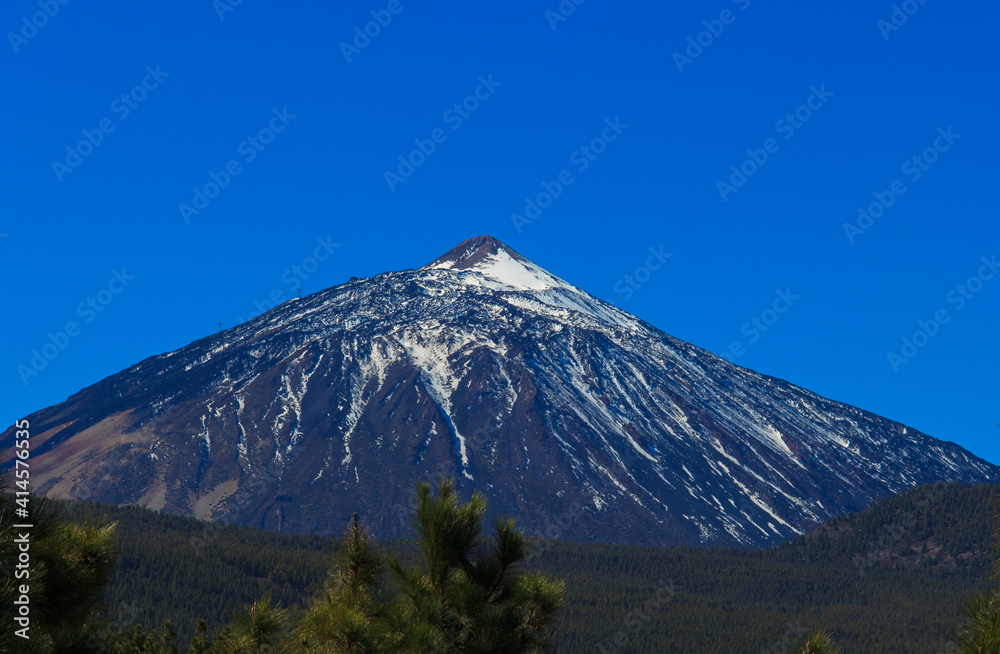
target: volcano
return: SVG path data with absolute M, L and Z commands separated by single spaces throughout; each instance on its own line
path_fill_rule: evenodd
M 614 543 L 763 547 L 793 537 L 838 514 L 860 510 L 878 499 L 931 481 L 996 482 L 1000 469 L 960 448 L 895 422 L 738 366 L 676 338 L 558 278 L 492 237 L 482 236 L 465 241 L 424 267 L 359 279 L 281 305 L 246 323 L 137 364 L 29 417 L 33 431 L 32 479 L 35 489 L 52 497 L 78 497 L 287 532 L 337 534 L 355 510 L 379 537 L 408 536 L 414 483 L 440 476 L 454 477 L 462 493 L 483 493 L 493 514 L 515 516 L 529 535 Z M 1 446 L 13 441 L 13 428 L 4 432 Z

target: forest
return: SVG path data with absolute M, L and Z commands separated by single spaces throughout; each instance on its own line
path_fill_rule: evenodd
M 374 542 L 364 531 L 363 515 L 338 538 L 293 535 L 208 523 L 133 507 L 116 507 L 81 501 L 41 501 L 48 519 L 34 532 L 41 564 L 52 566 L 53 587 L 34 602 L 42 635 L 27 649 L 5 631 L 0 646 L 11 652 L 239 652 L 243 651 L 688 652 L 804 652 L 881 653 L 1000 652 L 1000 603 L 997 599 L 995 534 L 1000 485 L 967 486 L 939 483 L 876 502 L 866 511 L 841 517 L 772 549 L 755 551 L 685 547 L 642 547 L 525 539 L 512 523 L 481 525 L 482 499 L 457 499 L 446 487 L 418 489 L 427 515 L 414 515 L 415 539 Z M 338 647 L 333 643 L 346 624 L 361 640 Z M 5 573 L 4 612 L 12 605 L 10 574 Z M 2 528 L 10 525 L 10 498 L 5 501 Z M 445 569 L 435 596 L 434 569 Z M 315 642 L 301 644 L 310 623 Z M 360 587 L 357 570 L 373 571 Z

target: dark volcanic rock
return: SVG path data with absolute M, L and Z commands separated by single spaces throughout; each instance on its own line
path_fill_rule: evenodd
M 785 382 L 749 371 L 672 337 L 549 274 L 491 237 L 476 237 L 425 267 L 351 282 L 278 307 L 252 321 L 140 363 L 30 417 L 36 444 L 31 467 L 36 488 L 57 497 L 82 497 L 295 532 L 339 533 L 353 511 L 360 511 L 379 536 L 406 535 L 414 482 L 442 474 L 456 477 L 463 492 L 481 491 L 494 512 L 517 516 L 529 533 L 576 540 L 633 543 L 762 546 L 799 534 L 837 514 L 860 510 L 876 499 L 937 479 L 973 483 L 998 480 L 999 469 L 962 449 L 867 412 L 823 398 Z

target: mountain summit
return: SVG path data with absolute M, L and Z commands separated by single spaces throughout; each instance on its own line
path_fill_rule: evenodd
M 498 240 L 490 236 L 480 236 L 464 241 L 422 269 L 441 269 L 457 271 L 474 271 L 486 279 L 485 283 L 496 290 L 543 290 L 556 287 L 573 288 L 553 276 Z
M 557 278 L 491 236 L 480 236 L 464 242 L 424 267 L 357 280 L 282 305 L 249 322 L 139 363 L 31 416 L 34 438 L 32 477 L 35 488 L 56 497 L 82 497 L 285 531 L 336 534 L 353 511 L 360 511 L 379 537 L 408 535 L 413 483 L 440 475 L 456 477 L 461 492 L 481 491 L 493 511 L 516 516 L 530 534 L 577 540 L 629 543 L 764 546 L 797 535 L 837 514 L 861 510 L 875 500 L 936 479 L 976 483 L 1000 479 L 1000 469 L 960 448 L 886 419 L 740 367 L 660 331 L 629 314 Z M 0 448 L 14 437 L 12 428 L 4 433 Z
M 440 257 L 423 268 L 431 268 L 467 269 L 486 258 L 492 256 L 496 256 L 503 252 L 506 256 L 530 263 L 523 257 L 492 236 L 484 235 L 468 239 L 459 244 Z

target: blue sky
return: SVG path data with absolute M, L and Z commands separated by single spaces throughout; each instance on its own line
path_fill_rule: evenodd
M 1000 291 L 992 257 L 998 254 L 997 3 L 963 1 L 810 3 L 788 7 L 757 0 L 615 4 L 598 0 L 435 5 L 410 0 L 336 3 L 101 3 L 11 0 L 0 13 L 0 71 L 7 127 L 0 180 L 3 334 L 0 356 L 0 422 L 9 423 L 149 356 L 178 348 L 297 292 L 311 293 L 358 276 L 424 265 L 467 237 L 490 233 L 554 273 L 677 336 L 750 367 L 911 425 L 1000 464 L 997 331 Z

